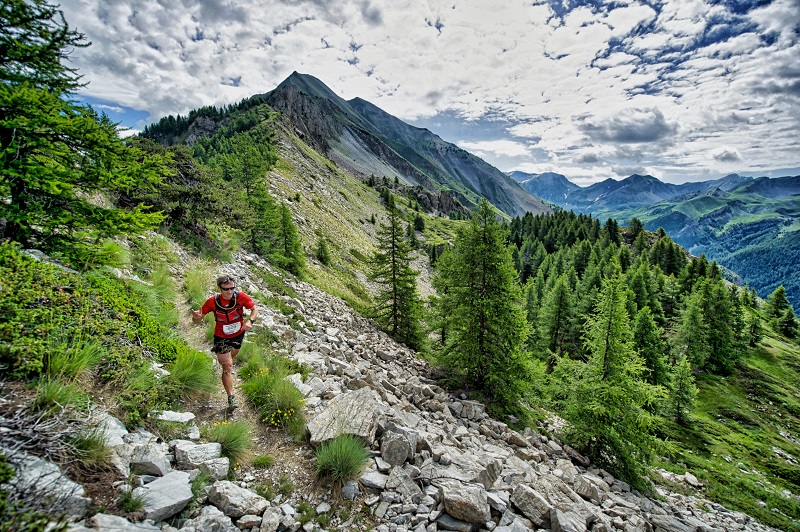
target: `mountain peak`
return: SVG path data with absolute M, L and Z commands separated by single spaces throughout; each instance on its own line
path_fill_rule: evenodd
M 276 87 L 273 92 L 277 92 L 289 86 L 293 86 L 302 92 L 311 96 L 323 98 L 338 102 L 345 103 L 340 97 L 319 79 L 309 74 L 304 74 L 294 71 L 283 81 Z

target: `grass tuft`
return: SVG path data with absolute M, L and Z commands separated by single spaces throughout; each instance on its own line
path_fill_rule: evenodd
M 367 463 L 368 451 L 361 440 L 350 434 L 343 434 L 324 444 L 316 452 L 317 464 L 317 475 L 321 478 L 327 478 L 337 484 L 341 484 L 356 477 Z
M 255 456 L 252 460 L 252 467 L 259 469 L 265 469 L 271 467 L 275 462 L 275 458 L 271 455 L 265 454 Z
M 49 353 L 46 358 L 45 372 L 50 378 L 70 382 L 79 378 L 87 372 L 97 366 L 105 352 L 104 346 L 94 339 L 85 339 L 79 336 L 54 335 L 50 340 Z
M 61 411 L 73 408 L 88 404 L 88 397 L 78 386 L 73 383 L 66 383 L 62 381 L 45 378 L 38 382 L 36 389 L 36 396 L 33 403 L 33 408 L 38 411 L 48 416 L 55 415 Z
M 208 356 L 195 350 L 188 350 L 178 354 L 171 370 L 169 379 L 179 395 L 200 395 L 213 392 L 216 388 L 216 377 L 214 372 L 212 359 Z
M 212 275 L 208 266 L 201 264 L 195 266 L 188 270 L 185 275 L 184 286 L 187 301 L 192 308 L 199 309 L 206 300 L 208 290 L 213 287 L 213 282 Z
M 98 430 L 88 430 L 80 433 L 69 438 L 68 440 L 75 458 L 79 461 L 80 467 L 86 471 L 95 472 L 107 470 L 111 467 L 112 453 L 106 442 L 104 434 Z
M 120 510 L 125 513 L 132 513 L 137 512 L 143 508 L 145 501 L 143 495 L 134 495 L 132 489 L 128 489 L 119 496 L 117 500 L 117 504 Z
M 243 421 L 232 421 L 215 422 L 208 430 L 206 436 L 209 441 L 221 443 L 222 448 L 221 455 L 229 458 L 231 465 L 231 470 L 236 470 L 249 459 L 252 446 L 252 430 L 250 425 Z

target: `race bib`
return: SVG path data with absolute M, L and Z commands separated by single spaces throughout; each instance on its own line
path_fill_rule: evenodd
M 236 323 L 227 324 L 223 325 L 222 329 L 224 334 L 228 335 L 231 335 L 236 333 L 240 330 L 241 326 L 241 322 L 234 322 Z

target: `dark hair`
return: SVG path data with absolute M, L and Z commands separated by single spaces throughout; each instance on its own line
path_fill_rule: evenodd
M 226 283 L 233 282 L 235 283 L 235 279 L 231 276 L 227 274 L 225 274 L 218 277 L 216 282 L 218 287 L 221 287 L 221 285 Z

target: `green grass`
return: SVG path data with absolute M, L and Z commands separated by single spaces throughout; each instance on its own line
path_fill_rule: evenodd
M 238 373 L 244 379 L 242 390 L 252 405 L 257 409 L 260 421 L 272 426 L 287 428 L 294 437 L 300 439 L 305 433 L 305 420 L 303 414 L 304 399 L 300 391 L 285 377 L 296 372 L 301 372 L 304 368 L 296 363 L 269 350 L 265 349 L 253 354 Z
M 86 430 L 68 438 L 72 452 L 83 470 L 93 472 L 97 472 L 109 469 L 111 467 L 112 455 L 111 449 L 106 445 L 105 435 L 101 432 L 97 430 Z
M 749 350 L 735 374 L 725 377 L 702 374 L 698 380 L 699 395 L 689 423 L 685 426 L 666 421 L 660 427 L 661 437 L 670 440 L 676 450 L 674 455 L 655 465 L 680 474 L 690 471 L 705 484 L 705 495 L 714 501 L 752 516 L 762 523 L 784 530 L 800 530 L 800 504 L 793 498 L 783 495 L 783 490 L 800 495 L 800 468 L 786 456 L 800 457 L 800 444 L 792 437 L 800 427 L 800 347 L 768 334 L 756 350 Z
M 146 276 L 150 284 L 132 282 L 131 287 L 138 295 L 143 306 L 148 309 L 149 313 L 156 322 L 166 328 L 170 328 L 178 325 L 178 314 L 174 304 L 176 293 L 176 288 L 166 264 L 161 264 L 156 269 Z
M 98 340 L 84 338 L 80 335 L 74 336 L 64 334 L 52 336 L 45 362 L 45 373 L 52 379 L 57 379 L 70 382 L 78 379 L 90 370 L 96 367 L 105 354 L 105 349 Z
M 230 458 L 231 470 L 236 470 L 250 458 L 253 443 L 252 438 L 252 429 L 250 425 L 243 421 L 234 421 L 232 422 L 224 421 L 222 422 L 217 422 L 207 429 L 205 436 L 209 441 L 220 443 L 222 448 L 221 452 L 222 456 Z
M 317 463 L 316 468 L 318 477 L 329 479 L 337 484 L 341 484 L 356 477 L 366 464 L 368 457 L 368 451 L 361 440 L 349 434 L 343 434 L 320 446 L 316 453 Z
M 277 495 L 277 490 L 275 485 L 266 481 L 265 483 L 260 483 L 255 485 L 254 489 L 257 494 L 262 497 L 269 501 L 273 500 Z
M 267 454 L 256 455 L 252 460 L 251 463 L 254 468 L 261 469 L 266 469 L 271 467 L 275 462 L 274 456 Z
M 278 479 L 277 492 L 285 497 L 287 497 L 292 494 L 295 489 L 294 483 L 290 481 L 286 475 L 281 475 Z
M 146 272 L 155 270 L 165 264 L 178 264 L 179 258 L 168 241 L 164 236 L 150 233 L 143 238 L 134 238 L 130 239 L 131 264 L 137 270 Z
M 120 510 L 125 513 L 133 513 L 142 509 L 145 501 L 143 495 L 134 495 L 131 489 L 121 492 L 116 502 Z
M 75 384 L 70 382 L 65 382 L 55 379 L 43 378 L 36 384 L 36 395 L 33 404 L 35 410 L 42 413 L 47 416 L 55 415 L 63 410 L 80 409 L 87 408 L 89 399 L 85 392 Z
M 170 371 L 169 381 L 175 389 L 176 395 L 180 397 L 191 396 L 199 396 L 210 393 L 216 390 L 216 378 L 211 357 L 203 353 L 193 350 L 179 353 Z
M 198 310 L 206 300 L 208 291 L 214 287 L 214 279 L 209 266 L 204 263 L 199 263 L 194 265 L 190 269 L 186 271 L 184 279 L 184 291 L 186 295 L 186 300 L 193 309 Z
M 212 477 L 209 473 L 204 471 L 200 471 L 195 477 L 192 481 L 190 486 L 191 490 L 194 500 L 198 499 L 202 496 L 204 492 L 206 487 L 211 484 Z

